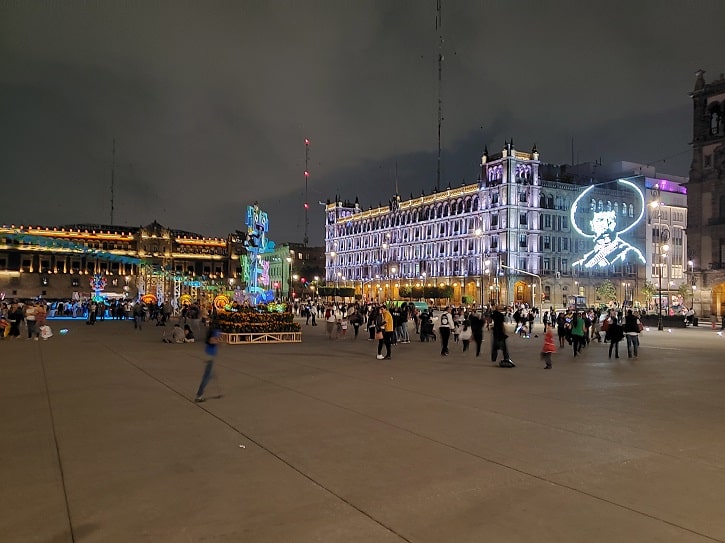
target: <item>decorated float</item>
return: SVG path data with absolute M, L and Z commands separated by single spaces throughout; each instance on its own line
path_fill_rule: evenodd
M 269 270 L 269 263 L 261 258 L 261 254 L 273 251 L 275 243 L 267 239 L 268 223 L 267 213 L 260 210 L 256 203 L 247 207 L 247 233 L 244 242 L 247 254 L 240 257 L 246 288 L 235 290 L 231 297 L 225 294 L 216 295 L 213 302 L 212 324 L 222 332 L 222 340 L 228 344 L 279 343 L 302 342 L 300 323 L 295 323 L 292 312 L 288 310 L 287 304 L 274 304 L 274 292 L 270 289 Z

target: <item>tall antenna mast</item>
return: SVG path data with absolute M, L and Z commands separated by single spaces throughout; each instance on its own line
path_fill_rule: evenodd
M 442 17 L 442 0 L 437 0 L 436 31 L 438 31 L 439 36 L 438 49 L 438 142 L 437 165 L 436 190 L 439 190 L 441 174 L 441 136 L 442 114 L 442 76 L 443 52 Z
M 111 190 L 110 221 L 110 225 L 114 225 L 114 208 L 115 186 L 115 139 L 114 137 L 112 147 L 112 157 L 111 180 Z
M 307 138 L 305 138 L 305 169 L 304 173 L 305 181 L 305 201 L 304 205 L 305 213 L 305 228 L 303 242 L 305 248 L 308 244 L 309 239 L 308 236 L 309 220 L 308 213 L 309 209 L 308 198 L 309 160 L 309 154 L 310 140 Z

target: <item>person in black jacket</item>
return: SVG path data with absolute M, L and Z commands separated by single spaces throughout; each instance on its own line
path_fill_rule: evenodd
M 638 317 L 634 315 L 632 310 L 629 309 L 625 318 L 624 332 L 627 342 L 628 357 L 630 358 L 634 355 L 634 359 L 638 357 L 639 338 L 640 330 L 640 322 Z
M 619 324 L 620 320 L 618 317 L 612 316 L 607 333 L 610 341 L 609 354 L 609 358 L 613 357 L 612 356 L 612 350 L 616 351 L 615 352 L 615 358 L 619 358 L 618 349 L 619 343 L 624 337 L 624 331 L 623 326 Z
M 480 354 L 481 347 L 483 340 L 483 332 L 484 320 L 479 312 L 472 312 L 469 318 L 470 327 L 473 339 L 476 344 L 476 356 L 478 357 Z
M 498 350 L 502 350 L 504 360 L 510 359 L 506 341 L 508 336 L 505 332 L 504 322 L 505 316 L 500 310 L 500 305 L 492 314 L 492 320 L 493 324 L 492 335 L 493 339 L 492 344 L 491 356 L 492 362 L 496 362 Z

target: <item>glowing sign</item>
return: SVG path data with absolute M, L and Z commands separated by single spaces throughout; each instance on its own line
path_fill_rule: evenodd
M 570 215 L 571 223 L 574 230 L 582 236 L 594 240 L 594 247 L 579 260 L 572 264 L 581 266 L 585 268 L 604 267 L 614 264 L 618 261 L 626 262 L 630 255 L 644 264 L 646 261 L 641 251 L 621 238 L 622 234 L 634 228 L 641 220 L 644 215 L 644 195 L 637 185 L 627 180 L 619 179 L 617 183 L 629 187 L 639 198 L 639 212 L 637 217 L 627 217 L 632 221 L 622 228 L 617 229 L 617 212 L 613 209 L 595 208 L 592 204 L 592 217 L 589 223 L 590 232 L 585 232 L 581 225 L 576 223 L 576 213 L 580 203 L 595 186 L 591 186 L 584 190 L 574 202 L 571 208 Z

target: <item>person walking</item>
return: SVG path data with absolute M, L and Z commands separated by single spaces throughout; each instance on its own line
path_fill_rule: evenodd
M 542 358 L 545 362 L 545 369 L 552 369 L 552 354 L 556 352 L 556 347 L 554 341 L 552 328 L 547 326 L 544 338 L 544 343 L 541 354 Z
M 468 351 L 469 346 L 472 335 L 472 331 L 470 325 L 470 321 L 464 320 L 462 325 L 462 329 L 460 333 L 460 338 L 462 345 L 462 350 L 464 353 Z
M 453 317 L 451 314 L 448 306 L 446 306 L 439 319 L 439 331 L 441 339 L 441 356 L 448 356 L 449 352 L 448 345 L 451 333 L 451 329 L 453 324 Z
M 609 358 L 612 358 L 612 353 L 613 349 L 615 353 L 615 358 L 619 358 L 618 347 L 619 347 L 619 343 L 624 337 L 624 331 L 623 327 L 616 316 L 611 316 L 609 327 L 607 331 L 610 343 L 609 350 Z
M 580 352 L 585 343 L 585 321 L 582 315 L 578 312 L 573 315 L 571 325 L 571 330 L 572 342 L 574 357 Z
M 213 374 L 214 361 L 218 351 L 218 345 L 221 334 L 221 332 L 211 324 L 207 334 L 205 350 L 208 359 L 205 362 L 205 367 L 199 387 L 195 398 L 195 402 L 205 402 L 204 392 Z
M 377 350 L 377 359 L 382 359 L 391 360 L 391 344 L 394 333 L 393 317 L 384 305 L 380 307 L 380 311 L 378 315 L 376 327 L 376 334 L 382 333 L 382 338 L 379 338 Z M 385 346 L 386 352 L 385 356 L 382 355 L 383 346 Z
M 627 342 L 628 358 L 634 357 L 635 359 L 638 358 L 639 336 L 642 326 L 641 322 L 631 309 L 629 309 L 625 318 L 624 331 Z
M 491 361 L 496 363 L 498 351 L 501 350 L 503 354 L 503 360 L 508 360 L 510 359 L 506 341 L 507 337 L 504 324 L 505 316 L 500 310 L 500 305 L 493 312 L 491 316 L 493 325 L 492 330 L 492 340 Z
M 476 357 L 480 356 L 481 347 L 483 340 L 484 316 L 479 312 L 477 311 L 472 313 L 469 317 L 471 336 L 476 345 Z

